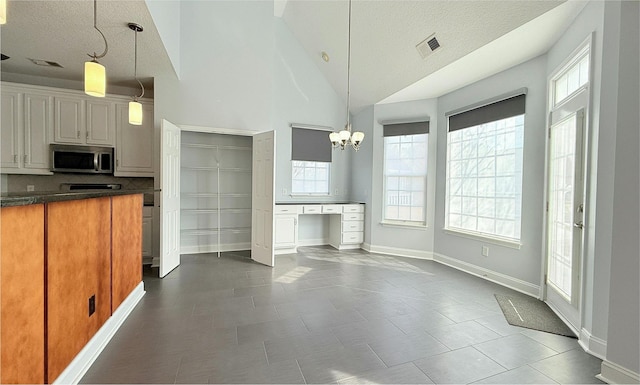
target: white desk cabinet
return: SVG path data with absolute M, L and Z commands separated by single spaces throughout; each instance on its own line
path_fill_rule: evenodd
M 360 248 L 364 238 L 364 204 L 316 204 L 288 205 L 284 204 L 274 206 L 275 239 L 274 246 L 276 254 L 295 253 L 298 246 L 299 223 L 298 219 L 300 215 L 330 215 L 329 244 L 339 250 Z

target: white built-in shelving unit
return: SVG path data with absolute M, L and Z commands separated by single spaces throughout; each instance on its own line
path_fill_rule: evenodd
M 181 253 L 217 253 L 228 251 L 250 250 L 251 245 L 251 192 L 252 170 L 252 137 L 182 131 L 182 140 L 181 156 Z

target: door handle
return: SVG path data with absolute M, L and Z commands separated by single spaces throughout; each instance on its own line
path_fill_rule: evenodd
M 576 228 L 583 229 L 583 223 L 584 222 L 580 221 L 573 224 L 575 225 L 572 225 Z

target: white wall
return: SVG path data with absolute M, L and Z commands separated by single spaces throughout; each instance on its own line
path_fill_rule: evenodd
M 171 63 L 177 76 L 180 77 L 180 64 L 181 60 L 180 55 L 181 25 L 181 8 L 179 0 L 145 0 L 146 5 L 151 15 Z
M 371 251 L 392 252 L 399 254 L 407 254 L 422 257 L 429 257 L 426 253 L 433 250 L 433 234 L 435 198 L 435 188 L 437 133 L 437 102 L 434 98 L 407 102 L 375 105 L 371 133 L 364 138 L 368 146 L 374 155 L 371 160 L 370 193 L 368 214 L 366 219 L 370 235 L 368 243 Z M 416 228 L 382 225 L 383 215 L 383 183 L 384 155 L 383 123 L 418 121 L 429 120 L 430 126 L 427 173 L 428 177 L 427 183 L 426 228 Z
M 606 5 L 606 15 L 618 20 L 620 45 L 618 67 L 617 113 L 613 206 L 613 216 L 611 262 L 611 282 L 609 294 L 609 310 L 607 344 L 607 360 L 640 374 L 640 302 L 638 298 L 640 287 L 639 239 L 640 227 L 640 179 L 640 137 L 639 133 L 640 121 L 638 110 L 640 103 L 640 6 L 638 2 L 613 2 Z
M 276 162 L 276 202 L 315 201 L 336 201 L 349 200 L 351 171 L 350 164 L 351 150 L 333 150 L 331 169 L 331 188 L 329 196 L 317 197 L 291 197 L 291 123 L 307 124 L 328 127 L 334 130 L 340 130 L 346 124 L 346 103 L 336 93 L 290 31 L 282 19 L 274 17 L 274 26 L 275 44 L 273 70 L 272 127 L 276 132 L 276 147 L 277 151 Z M 326 145 L 330 145 L 327 132 Z
M 539 285 L 542 253 L 542 230 L 544 203 L 544 170 L 545 158 L 544 153 L 546 133 L 545 105 L 546 101 L 546 58 L 541 56 L 510 69 L 438 98 L 438 137 L 436 197 L 434 236 L 434 252 L 463 262 L 482 267 L 537 286 Z M 445 201 L 447 122 L 445 113 L 516 90 L 523 87 L 527 88 L 524 137 L 521 239 L 522 246 L 520 250 L 444 233 Z M 490 247 L 489 257 L 481 256 L 482 246 Z

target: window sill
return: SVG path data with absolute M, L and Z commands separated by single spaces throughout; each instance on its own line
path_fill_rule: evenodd
M 407 223 L 400 222 L 382 221 L 378 223 L 384 227 L 389 227 L 402 228 L 407 229 L 426 230 L 427 228 L 426 224 L 421 223 L 417 223 L 405 222 Z
M 300 197 L 301 198 L 305 198 L 310 196 L 321 197 L 327 197 L 332 196 L 328 193 L 293 193 L 289 195 L 292 198 L 296 198 Z
M 520 250 L 522 245 L 520 242 L 503 238 L 493 237 L 476 233 L 468 232 L 462 230 L 447 228 L 443 228 L 443 231 L 448 234 L 456 236 L 459 236 L 484 242 L 502 246 L 514 249 Z

